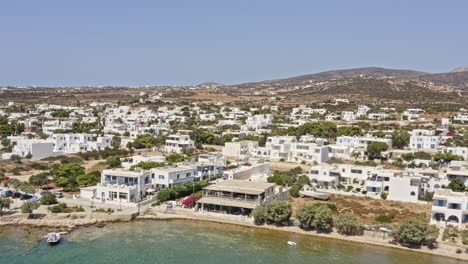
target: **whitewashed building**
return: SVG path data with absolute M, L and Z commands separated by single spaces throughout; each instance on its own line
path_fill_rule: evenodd
M 188 149 L 196 147 L 195 146 L 194 141 L 190 139 L 190 135 L 172 134 L 174 135 L 169 135 L 166 140 L 165 148 L 165 152 L 172 153 L 182 153 L 183 148 L 184 149 Z

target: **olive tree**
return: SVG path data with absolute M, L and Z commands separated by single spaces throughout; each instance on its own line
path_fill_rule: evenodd
M 6 197 L 0 197 L 0 212 L 2 212 L 4 208 L 5 209 L 9 209 L 11 205 L 13 202 L 10 198 Z
M 352 211 L 346 211 L 337 216 L 335 222 L 335 226 L 337 230 L 340 234 L 349 235 L 362 235 L 363 233 L 364 227 L 361 222 L 360 218 L 354 215 Z
M 410 247 L 419 247 L 425 245 L 432 247 L 436 240 L 439 234 L 439 229 L 433 225 L 429 225 L 424 219 L 414 218 L 408 218 L 403 221 L 391 235 L 395 241 L 403 245 Z
M 273 201 L 269 203 L 268 203 L 265 208 L 266 212 L 266 218 L 269 223 L 280 224 L 284 223 L 284 222 L 289 220 L 292 214 L 292 210 L 291 206 L 288 202 L 284 201 Z
M 21 209 L 21 213 L 27 214 L 31 214 L 35 209 L 39 208 L 39 206 L 40 206 L 38 202 L 26 202 L 19 208 Z
M 328 206 L 320 204 L 314 204 L 310 205 L 307 205 L 298 210 L 297 218 L 300 222 L 302 227 L 308 229 L 313 229 L 324 232 L 328 232 L 332 230 L 333 226 L 333 218 L 331 209 Z

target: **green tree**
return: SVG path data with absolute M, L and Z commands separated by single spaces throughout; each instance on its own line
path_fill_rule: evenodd
M 345 211 L 345 212 L 338 215 L 335 221 L 335 226 L 337 230 L 340 234 L 349 235 L 362 235 L 364 230 L 364 226 L 362 225 L 361 220 L 360 218 L 354 215 L 352 211 Z
M 273 175 L 268 177 L 267 180 L 267 182 L 272 183 L 276 183 L 274 184 L 279 185 L 283 186 L 286 185 L 286 182 L 283 176 L 284 175 L 278 174 L 273 174 Z
M 10 160 L 11 160 L 17 163 L 21 163 L 21 157 L 18 155 L 15 154 L 10 156 Z
M 311 205 L 307 205 L 299 209 L 297 214 L 297 218 L 300 222 L 302 227 L 308 229 L 315 229 L 319 231 L 326 232 L 330 232 L 333 226 L 333 222 L 332 211 L 328 206 L 320 204 L 313 204 Z
M 295 185 L 292 185 L 290 190 L 290 194 L 292 197 L 296 197 L 296 198 L 300 196 L 300 190 L 302 189 L 302 185 L 298 184 L 293 184 Z
M 410 134 L 405 130 L 395 130 L 392 134 L 391 139 L 392 137 L 392 145 L 396 148 L 402 149 L 409 144 L 410 136 Z
M 24 202 L 22 206 L 20 207 L 21 211 L 21 213 L 26 214 L 31 214 L 35 209 L 39 208 L 40 204 L 37 202 Z
M 11 205 L 13 202 L 10 198 L 6 197 L 0 197 L 0 212 L 1 212 L 5 209 L 9 209 Z
M 57 185 L 64 187 L 69 187 L 69 188 L 78 186 L 78 182 L 77 184 L 76 179 L 79 175 L 81 175 L 85 174 L 85 168 L 79 165 L 75 164 L 64 164 L 53 169 L 51 172 L 55 177 L 55 181 Z
M 41 174 L 34 175 L 29 178 L 29 183 L 35 186 L 42 186 L 47 184 L 48 182 L 48 178 L 49 174 L 47 173 L 39 173 Z
M 455 192 L 465 192 L 466 188 L 464 181 L 459 178 L 453 178 L 448 185 L 448 188 Z
M 267 220 L 267 216 L 266 208 L 262 206 L 258 206 L 252 211 L 252 215 L 254 219 L 255 223 L 255 224 L 260 225 L 264 224 Z
M 337 136 L 363 136 L 364 134 L 360 127 L 356 126 L 339 126 L 337 130 Z
M 311 185 L 311 183 L 309 177 L 308 177 L 304 175 L 300 176 L 299 176 L 297 180 L 297 183 L 304 186 L 305 185 Z
M 42 196 L 40 200 L 41 204 L 45 205 L 49 205 L 58 203 L 58 202 L 55 195 L 53 194 L 46 194 Z
M 268 222 L 276 224 L 281 224 L 289 220 L 292 214 L 292 210 L 291 206 L 288 202 L 284 201 L 272 201 L 266 205 L 266 217 Z
M 375 157 L 379 158 L 381 157 L 381 153 L 387 150 L 388 150 L 389 146 L 386 143 L 382 142 L 375 141 L 373 142 L 367 146 L 367 151 L 370 157 Z
M 391 234 L 391 235 L 395 241 L 405 246 L 412 247 L 419 247 L 423 245 L 432 246 L 435 242 L 439 234 L 439 230 L 437 227 L 429 225 L 424 219 L 420 218 L 405 218 L 401 223 Z
M 450 153 L 436 153 L 434 156 L 434 160 L 437 161 L 450 162 L 454 160 L 458 161 L 462 161 L 464 157 Z
M 119 158 L 115 156 L 111 156 L 106 159 L 106 161 L 107 163 L 110 168 L 117 168 L 121 166 L 121 162 L 120 158 Z

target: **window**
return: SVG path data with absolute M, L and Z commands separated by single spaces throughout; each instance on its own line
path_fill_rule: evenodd
M 165 178 L 165 176 L 164 175 L 160 175 L 159 174 L 158 179 L 160 179 L 164 180 Z
M 410 194 L 411 196 L 415 196 L 415 192 L 413 190 Z

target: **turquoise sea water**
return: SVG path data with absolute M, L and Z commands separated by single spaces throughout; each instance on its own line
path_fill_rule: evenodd
M 60 245 L 50 246 L 43 241 L 37 241 L 48 230 L 34 229 L 24 229 L 20 227 L 0 227 L 0 264 L 26 263 L 63 264 L 110 263 L 116 264 L 125 263 L 135 264 L 144 263 L 198 263 L 247 264 L 256 263 L 281 264 L 288 263 L 299 264 L 306 263 L 323 264 L 327 263 L 340 264 L 355 264 L 359 263 L 370 264 L 434 264 L 439 263 L 448 264 L 465 262 L 412 252 L 358 244 L 329 239 L 325 239 L 282 232 L 278 232 L 210 223 L 183 221 L 137 221 L 129 223 L 120 223 L 110 224 L 103 228 L 91 227 L 81 228 L 64 237 Z M 297 241 L 298 246 L 290 247 L 285 243 L 289 240 Z

